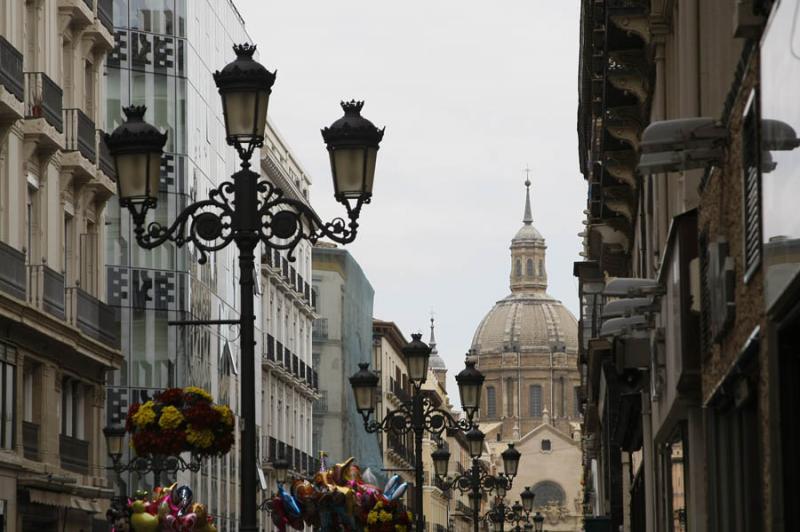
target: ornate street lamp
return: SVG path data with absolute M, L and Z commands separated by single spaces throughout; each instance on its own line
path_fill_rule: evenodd
M 480 371 L 476 369 L 474 361 L 468 360 L 465 364 L 465 369 L 460 372 L 455 378 L 458 386 L 462 407 L 467 414 L 473 416 L 479 408 L 480 404 L 481 390 L 485 377 Z
M 528 514 L 533 510 L 533 506 L 535 495 L 533 491 L 529 487 L 525 487 L 523 491 L 520 496 L 525 513 Z
M 275 478 L 277 483 L 282 485 L 282 484 L 286 483 L 288 477 L 289 465 L 288 461 L 282 457 L 273 462 L 273 466 L 275 473 Z
M 505 475 L 512 478 L 517 475 L 518 468 L 521 456 L 520 452 L 515 449 L 513 443 L 508 443 L 507 449 L 501 453 L 502 460 L 503 460 Z
M 544 518 L 541 514 L 538 510 L 533 518 L 535 532 L 542 532 L 543 528 Z
M 374 410 L 375 396 L 379 380 L 378 376 L 368 370 L 368 363 L 359 363 L 359 371 L 349 378 L 355 398 L 356 407 L 363 419 L 365 429 L 368 433 L 385 432 L 400 436 L 413 432 L 415 439 L 415 456 L 421 457 L 423 437 L 426 432 L 438 438 L 446 430 L 467 433 L 474 428 L 473 417 L 476 411 L 466 412 L 467 418 L 456 419 L 446 410 L 435 406 L 427 394 L 422 393 L 421 388 L 426 379 L 431 348 L 421 341 L 421 334 L 412 334 L 412 340 L 402 350 L 406 360 L 413 391 L 411 398 L 400 407 L 390 411 L 380 420 L 371 420 L 370 416 Z M 423 489 L 415 489 L 416 519 L 416 530 L 424 530 Z M 417 458 L 415 466 L 415 485 L 419 487 L 424 485 L 423 462 Z M 449 452 L 437 454 L 438 464 L 446 470 Z
M 494 530 L 503 532 L 505 523 L 514 524 L 513 532 L 522 532 L 522 523 L 528 521 L 530 515 L 525 510 L 524 506 L 517 501 L 510 507 L 502 500 L 502 496 L 497 498 L 499 499 L 493 508 L 488 512 L 486 516 L 492 523 Z
M 465 438 L 467 442 L 468 449 L 471 458 L 476 459 L 482 456 L 485 434 L 476 427 L 474 427 L 465 434 Z
M 315 244 L 319 238 L 325 237 L 341 244 L 351 243 L 356 237 L 361 207 L 371 201 L 376 155 L 384 132 L 360 115 L 364 102 L 342 102 L 344 116 L 321 132 L 331 157 L 331 168 L 337 200 L 345 206 L 347 217 L 324 223 L 305 202 L 286 197 L 281 189 L 250 170 L 250 160 L 256 148 L 263 145 L 269 96 L 276 76 L 253 59 L 256 46 L 245 44 L 235 46 L 236 59 L 213 75 L 222 99 L 227 141 L 239 154 L 241 169 L 208 194 L 208 198 L 187 206 L 170 225 L 146 221 L 147 211 L 157 207 L 161 156 L 166 136 L 144 121 L 145 106 L 123 108 L 127 120 L 104 138 L 116 165 L 120 206 L 128 208 L 133 218 L 135 239 L 141 248 L 152 249 L 168 241 L 179 247 L 192 243 L 202 265 L 210 254 L 235 243 L 239 251 L 240 285 L 240 315 L 238 320 L 203 320 L 180 323 L 186 325 L 238 324 L 240 328 L 242 368 L 241 409 L 243 430 L 240 444 L 242 476 L 240 486 L 240 532 L 257 531 L 256 472 L 254 314 L 255 249 L 260 243 L 269 249 L 287 250 L 289 261 L 295 261 L 294 250 L 303 239 Z
M 476 532 L 479 528 L 479 521 L 480 501 L 483 493 L 495 493 L 501 500 L 506 494 L 507 490 L 511 488 L 513 477 L 506 474 L 492 475 L 483 469 L 479 460 L 480 453 L 472 456 L 473 460 L 471 468 L 451 479 L 447 477 L 448 465 L 450 454 L 442 444 L 431 454 L 434 464 L 434 471 L 440 483 L 448 490 L 457 489 L 462 493 L 468 493 L 473 502 L 477 501 L 477 504 L 473 504 L 473 527 Z M 480 431 L 473 427 L 466 435 L 469 447 L 473 446 L 469 439 L 471 434 L 478 433 L 482 445 L 483 435 Z

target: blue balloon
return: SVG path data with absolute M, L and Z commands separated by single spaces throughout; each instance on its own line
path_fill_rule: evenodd
M 403 482 L 392 492 L 391 496 L 387 497 L 391 502 L 399 498 L 404 494 L 408 487 L 408 482 Z
M 278 492 L 280 497 L 283 502 L 287 512 L 295 516 L 299 516 L 301 512 L 300 508 L 295 498 L 290 494 L 286 491 L 281 484 L 278 488 Z
M 388 481 L 385 486 L 383 493 L 385 497 L 390 498 L 392 494 L 392 492 L 396 489 L 399 484 L 401 479 L 399 475 L 395 474 Z

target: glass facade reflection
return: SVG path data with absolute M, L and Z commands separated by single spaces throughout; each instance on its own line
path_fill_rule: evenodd
M 146 119 L 168 135 L 162 166 L 158 208 L 148 218 L 167 225 L 190 203 L 204 197 L 239 166 L 235 151 L 226 145 L 220 103 L 211 74 L 232 59 L 232 44 L 251 41 L 244 30 L 244 23 L 230 2 L 188 2 L 184 0 L 114 0 L 114 49 L 107 62 L 107 122 L 110 131 L 121 123 L 123 105 L 147 105 Z M 107 212 L 107 302 L 120 310 L 122 347 L 127 362 L 109 381 L 107 423 L 122 423 L 129 404 L 146 400 L 164 387 L 195 385 L 209 390 L 216 398 L 227 401 L 238 415 L 238 377 L 229 367 L 239 367 L 238 328 L 226 326 L 170 326 L 169 320 L 230 319 L 238 318 L 238 277 L 235 245 L 210 256 L 206 265 L 198 265 L 195 250 L 166 244 L 150 251 L 137 246 L 129 214 L 121 211 L 116 200 L 110 200 Z M 181 474 L 176 480 L 193 488 L 195 500 L 207 503 L 220 531 L 235 529 L 239 503 L 237 478 L 239 453 L 237 444 L 227 456 L 207 460 L 199 474 Z M 138 486 L 151 487 L 154 479 L 125 478 L 123 489 L 131 494 Z
M 800 194 L 800 144 L 797 137 L 800 130 L 800 100 L 797 96 L 800 83 L 800 9 L 797 2 L 783 1 L 776 5 L 763 39 L 761 49 L 761 155 L 764 257 L 766 302 L 768 310 L 781 294 L 797 277 L 800 270 L 800 217 L 797 213 L 796 201 Z

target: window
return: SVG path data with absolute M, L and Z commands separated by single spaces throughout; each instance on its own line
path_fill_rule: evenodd
M 552 504 L 559 506 L 563 506 L 566 498 L 563 488 L 555 482 L 551 481 L 543 481 L 536 484 L 532 489 L 535 495 L 534 502 L 535 508 L 539 509 L 545 506 Z
M 547 452 L 551 451 L 551 440 L 547 439 L 543 439 L 542 441 L 541 439 L 541 450 Z
M 494 418 L 497 416 L 496 407 L 496 392 L 494 386 L 490 386 L 486 388 L 487 406 L 487 410 L 486 414 L 488 418 Z
M 521 262 L 518 258 L 515 263 L 515 273 L 516 277 L 521 277 L 522 275 L 522 267 Z
M 526 269 L 526 275 L 530 277 L 534 275 L 534 265 L 533 260 L 529 258 L 528 260 L 527 258 Z
M 530 417 L 542 417 L 542 388 L 540 384 L 530 385 Z
M 28 192 L 26 210 L 26 242 L 27 260 L 28 264 L 36 264 L 38 255 L 35 251 L 37 240 L 36 233 L 38 229 L 38 188 L 31 185 L 30 180 L 31 176 L 29 176 Z
M 669 526 L 668 530 L 675 532 L 687 532 L 686 480 L 688 479 L 688 464 L 687 447 L 685 439 L 685 428 L 681 425 L 665 445 L 662 451 L 662 457 L 664 465 L 663 472 L 663 481 L 666 486 L 665 494 L 667 499 L 664 508 L 666 512 L 665 518 Z M 728 529 L 736 529 L 734 525 Z
M 561 417 L 567 417 L 566 396 L 566 388 L 565 379 L 563 375 L 559 378 L 560 390 L 560 412 Z
M 506 415 L 510 417 L 514 415 L 513 407 L 514 405 L 514 390 L 513 381 L 511 378 L 507 378 L 505 383 L 506 395 Z
M 9 449 L 13 449 L 15 444 L 16 410 L 15 406 L 16 386 L 16 367 L 15 363 L 16 355 L 16 349 L 6 344 L 0 343 L 0 448 Z
M 65 282 L 67 283 L 67 286 L 73 286 L 74 280 L 73 264 L 74 242 L 74 228 L 73 217 L 71 214 L 64 212 L 64 241 L 63 245 L 64 251 L 64 262 L 63 266 Z
M 577 418 L 581 416 L 580 393 L 580 386 L 576 386 L 572 389 L 574 390 L 573 397 L 573 416 Z
M 84 440 L 85 396 L 82 384 L 78 380 L 67 377 L 63 377 L 62 382 L 61 397 L 62 401 L 61 416 L 61 434 L 78 439 Z

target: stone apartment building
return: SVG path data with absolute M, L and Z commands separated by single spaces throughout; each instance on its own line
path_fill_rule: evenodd
M 575 264 L 582 305 L 579 346 L 584 416 L 584 518 L 586 530 L 671 531 L 792 531 L 791 502 L 798 500 L 793 481 L 800 467 L 793 451 L 799 436 L 790 405 L 796 404 L 798 291 L 797 216 L 788 200 L 797 189 L 798 106 L 787 95 L 800 89 L 800 53 L 795 28 L 800 20 L 796 1 L 608 0 L 582 3 L 579 132 L 581 170 L 589 186 L 583 246 L 585 260 Z
M 116 314 L 105 303 L 104 237 L 107 203 L 115 190 L 113 166 L 101 138 L 106 127 L 103 74 L 107 55 L 113 46 L 111 1 L 1 0 L 0 5 L 0 530 L 91 530 L 103 521 L 111 490 L 105 478 L 106 455 L 101 431 L 105 423 L 105 386 L 107 374 L 122 364 Z

